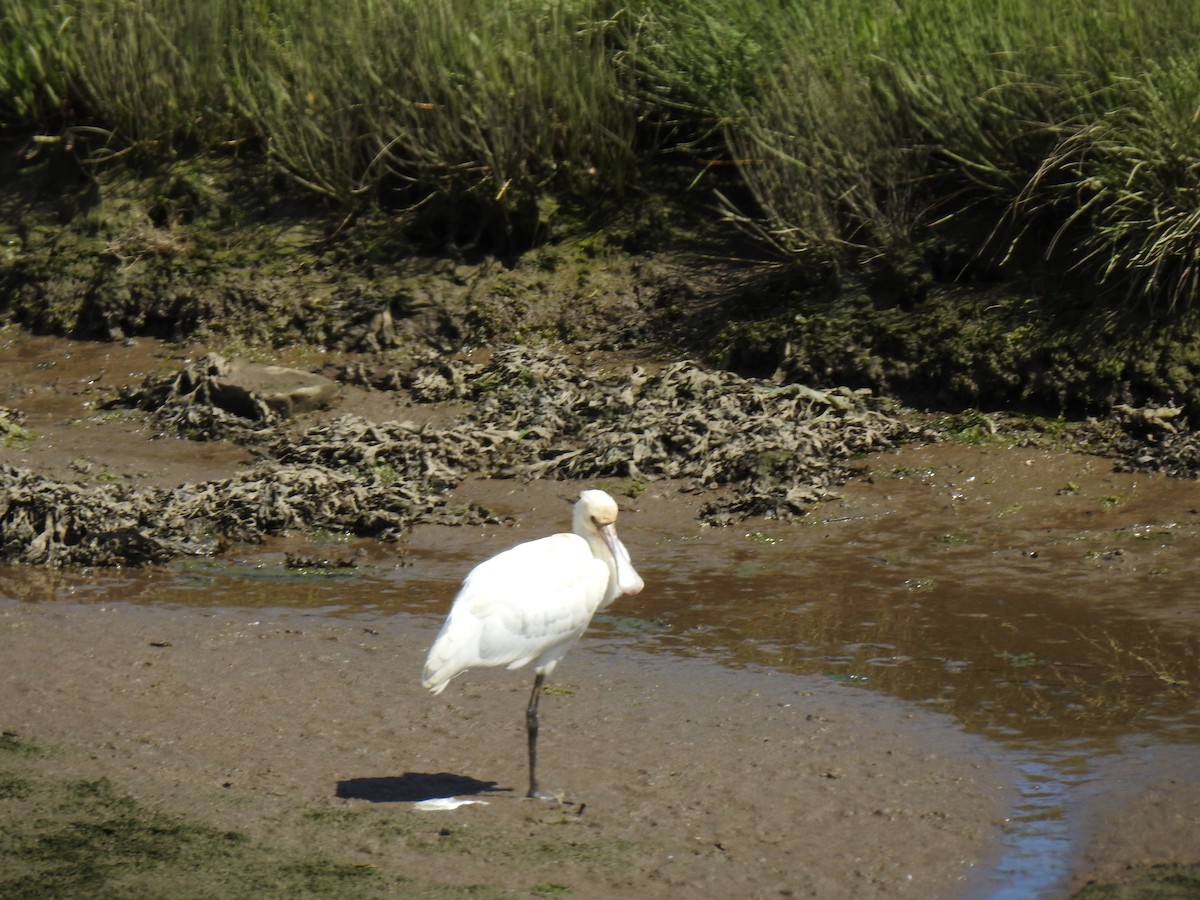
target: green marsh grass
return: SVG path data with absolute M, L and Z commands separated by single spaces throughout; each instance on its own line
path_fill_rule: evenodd
M 611 64 L 609 10 L 594 2 L 520 2 L 498 5 L 480 0 L 437 0 L 425 3 L 396 1 L 330 7 L 328 16 L 273 16 L 265 55 L 242 59 L 236 91 L 249 119 L 260 124 L 272 158 L 309 187 L 342 201 L 389 186 L 414 203 L 438 196 L 474 195 L 503 210 L 537 195 L 538 190 L 564 176 L 571 189 L 587 190 L 587 182 L 600 180 L 619 191 L 630 167 L 634 122 L 620 98 Z
M 660 103 L 694 120 L 693 137 L 718 129 L 755 202 L 751 211 L 726 206 L 726 213 L 788 256 L 897 257 L 918 253 L 940 234 L 979 218 L 997 253 L 1010 249 L 1026 234 L 1083 234 L 1077 248 L 1053 241 L 1049 249 L 1072 265 L 1150 297 L 1181 304 L 1195 296 L 1200 233 L 1195 192 L 1200 184 L 1200 64 L 1200 8 L 1181 9 L 1173 3 L 1112 0 L 1047 4 L 1022 0 L 988 4 L 942 0 L 898 4 L 832 0 L 803 4 L 727 4 L 695 0 L 661 16 L 662 40 L 642 40 L 643 66 L 664 89 Z M 667 35 L 680 20 L 687 40 L 673 41 Z M 676 80 L 701 72 L 681 90 Z
M 267 163 L 338 210 L 425 210 L 429 225 L 470 239 L 469 229 L 520 232 L 532 243 L 544 207 L 660 190 L 654 175 L 664 153 L 702 173 L 719 166 L 719 194 L 698 199 L 790 260 L 919 269 L 945 244 L 1014 265 L 1034 257 L 1140 303 L 1165 309 L 1194 304 L 1200 277 L 1200 5 L 1161 0 L 914 0 L 910 2 L 738 0 L 511 0 L 364 0 L 350 4 L 265 0 L 181 4 L 163 0 L 28 0 L 0 12 L 0 129 L 39 133 L 44 140 L 86 126 L 91 163 L 126 154 L 151 162 L 202 153 L 233 153 Z
M 1078 241 L 1079 261 L 1103 282 L 1116 281 L 1131 295 L 1159 307 L 1187 306 L 1200 294 L 1200 49 L 1190 48 L 1133 76 L 1123 77 L 1109 89 L 1111 111 L 1105 117 L 1080 122 L 1048 153 L 1019 200 L 1030 211 L 1030 218 L 1050 212 L 1059 223 L 1050 247 L 1054 251 L 1060 241 Z

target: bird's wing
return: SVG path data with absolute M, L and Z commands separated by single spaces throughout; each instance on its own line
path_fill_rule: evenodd
M 556 660 L 582 633 L 605 594 L 609 575 L 607 565 L 593 556 L 585 541 L 574 534 L 561 534 L 519 545 L 480 564 L 468 575 L 428 656 L 423 682 L 434 690 L 460 672 L 472 667 L 505 665 L 514 668 L 548 656 Z

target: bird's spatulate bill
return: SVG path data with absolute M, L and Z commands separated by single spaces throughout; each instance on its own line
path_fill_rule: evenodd
M 616 570 L 616 581 L 622 593 L 628 595 L 637 595 L 644 587 L 644 581 L 633 567 L 629 553 L 619 538 L 614 525 L 601 526 L 600 532 L 614 559 Z

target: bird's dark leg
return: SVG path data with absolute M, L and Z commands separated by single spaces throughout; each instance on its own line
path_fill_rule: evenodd
M 530 785 L 527 797 L 537 799 L 556 799 L 551 795 L 542 793 L 538 787 L 536 776 L 536 762 L 537 754 L 536 745 L 539 727 L 538 714 L 538 706 L 544 679 L 544 673 L 537 673 L 526 712 L 526 720 L 528 736 L 529 766 Z

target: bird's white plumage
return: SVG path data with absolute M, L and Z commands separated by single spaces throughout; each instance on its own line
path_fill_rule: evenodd
M 539 670 L 548 673 L 555 663 L 582 634 L 603 597 L 608 580 L 607 566 L 592 555 L 586 541 L 573 534 L 560 534 L 516 546 L 478 565 L 467 577 L 430 652 L 422 683 L 439 693 L 452 677 L 471 667 L 504 666 L 515 668 L 534 662 Z M 544 560 L 551 558 L 561 561 L 564 567 L 546 570 Z
M 501 666 L 517 668 L 533 662 L 536 672 L 547 675 L 587 627 L 595 611 L 623 593 L 637 593 L 643 585 L 615 531 L 616 503 L 603 491 L 584 491 L 575 507 L 574 533 L 564 533 L 520 544 L 476 566 L 466 578 L 429 653 L 423 675 L 423 685 L 438 694 L 453 677 L 472 667 Z

